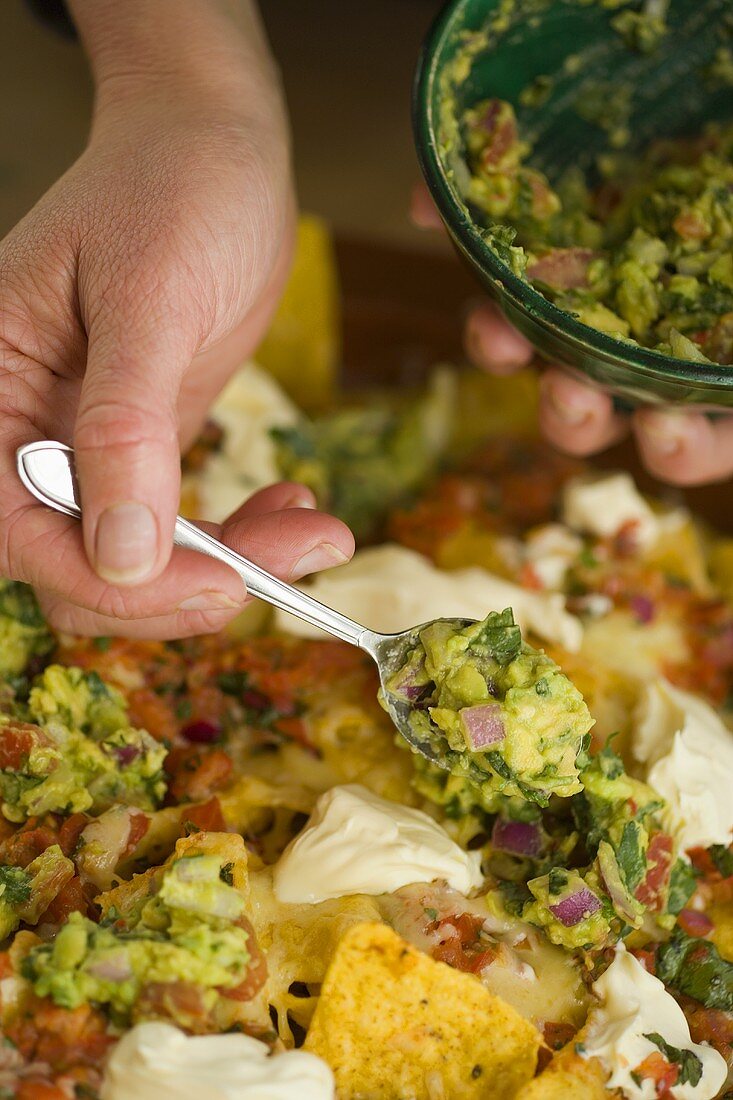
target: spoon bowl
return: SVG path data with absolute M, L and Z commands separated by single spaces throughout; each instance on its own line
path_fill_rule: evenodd
M 233 568 L 244 581 L 249 593 L 363 650 L 374 660 L 378 670 L 386 710 L 400 734 L 413 750 L 443 768 L 448 769 L 449 763 L 431 744 L 416 736 L 409 722 L 411 705 L 388 691 L 386 683 L 405 660 L 407 653 L 426 623 L 395 634 L 382 634 L 368 629 L 274 576 L 179 516 L 176 520 L 173 540 L 175 545 L 203 553 Z M 64 444 L 54 441 L 42 441 L 21 446 L 17 452 L 17 468 L 20 479 L 33 496 L 48 507 L 77 519 L 81 517 L 81 499 L 75 472 L 73 450 Z M 471 619 L 445 619 L 459 629 L 468 625 Z

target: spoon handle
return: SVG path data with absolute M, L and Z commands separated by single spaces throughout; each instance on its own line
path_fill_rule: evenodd
M 364 643 L 373 638 L 372 632 L 345 616 L 321 603 L 306 593 L 282 581 L 179 516 L 176 520 L 173 540 L 176 545 L 200 552 L 218 560 L 234 569 L 244 581 L 249 593 L 307 622 L 348 643 L 366 648 Z M 31 493 L 44 504 L 68 515 L 80 517 L 81 511 L 75 475 L 72 449 L 58 442 L 44 441 L 21 446 L 17 452 L 17 467 L 20 478 Z

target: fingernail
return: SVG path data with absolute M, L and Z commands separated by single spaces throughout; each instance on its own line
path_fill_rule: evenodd
M 661 456 L 669 457 L 679 452 L 683 447 L 684 435 L 673 427 L 665 429 L 646 425 L 640 430 L 648 447 Z
M 282 506 L 284 509 L 299 508 L 304 508 L 314 510 L 316 506 L 311 496 L 303 493 L 295 492 L 292 497 L 288 498 Z
M 348 561 L 348 556 L 332 544 L 324 542 L 317 545 L 300 558 L 291 570 L 291 577 L 302 577 L 321 570 L 331 568 L 337 565 L 341 565 Z
M 579 426 L 588 420 L 590 413 L 588 409 L 576 404 L 566 402 L 560 398 L 553 387 L 549 386 L 544 389 L 555 413 L 563 422 L 569 426 L 575 427 Z
M 238 608 L 242 605 L 221 591 L 204 591 L 182 601 L 177 608 L 181 611 L 203 611 L 232 610 Z
M 126 502 L 106 508 L 98 520 L 95 538 L 95 566 L 99 574 L 110 582 L 127 584 L 143 580 L 153 568 L 157 552 L 157 522 L 151 510 L 145 505 L 135 502 Z

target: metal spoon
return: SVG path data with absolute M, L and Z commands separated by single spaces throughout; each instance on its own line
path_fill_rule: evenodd
M 443 768 L 448 768 L 448 763 L 431 744 L 417 737 L 409 723 L 411 705 L 387 691 L 386 681 L 402 665 L 422 625 L 396 634 L 381 634 L 370 630 L 316 600 L 306 593 L 275 577 L 178 515 L 175 525 L 173 541 L 176 545 L 201 552 L 230 566 L 242 577 L 249 593 L 365 651 L 376 663 L 388 712 L 399 732 L 414 750 Z M 26 488 L 40 501 L 55 510 L 77 518 L 81 516 L 80 499 L 74 468 L 73 449 L 54 441 L 42 441 L 21 446 L 17 452 L 17 470 Z M 446 619 L 458 630 L 472 621 L 465 619 Z

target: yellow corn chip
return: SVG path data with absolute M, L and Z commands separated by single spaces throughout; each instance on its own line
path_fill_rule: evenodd
M 392 929 L 380 923 L 363 923 L 349 930 L 341 941 L 327 974 L 304 1047 L 329 1062 L 334 1072 L 339 1100 L 393 1100 L 397 1097 L 426 1100 L 487 1098 L 509 1100 L 533 1077 L 540 1034 L 510 1006 L 487 991 L 476 978 L 435 961 L 403 941 Z
M 527 1087 L 519 1095 L 522 1100 L 599 1100 L 608 1100 L 608 1097 L 619 1095 L 616 1091 L 609 1091 L 605 1086 L 606 1074 L 600 1062 L 596 1058 L 585 1059 L 576 1054 L 573 1043 L 558 1053 L 543 1072 Z

